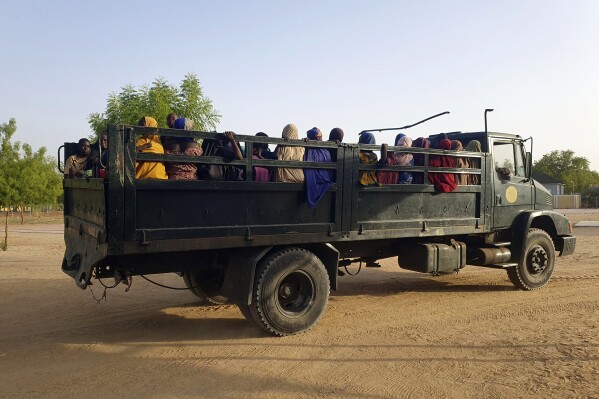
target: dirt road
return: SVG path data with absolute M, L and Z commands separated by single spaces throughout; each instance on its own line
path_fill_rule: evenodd
M 400 270 L 393 260 L 384 261 L 381 269 L 365 269 L 357 277 L 340 277 L 340 290 L 332 294 L 326 314 L 314 329 L 303 335 L 280 338 L 270 337 L 244 319 L 235 306 L 199 306 L 190 292 L 161 289 L 135 277 L 129 293 L 120 286 L 107 292 L 107 300 L 97 304 L 89 290 L 83 292 L 59 269 L 64 248 L 62 236 L 51 226 L 11 232 L 8 252 L 0 252 L 0 398 L 202 398 L 330 398 L 449 397 L 462 398 L 495 397 L 598 397 L 599 389 L 599 227 L 575 228 L 578 241 L 576 254 L 558 260 L 554 277 L 546 288 L 532 292 L 515 291 L 504 271 L 468 267 L 457 275 L 434 277 Z M 159 282 L 183 287 L 181 279 L 175 275 L 155 277 Z M 599 215 L 576 214 L 568 215 L 574 220 L 599 220 Z M 93 294 L 101 298 L 101 286 L 94 284 Z

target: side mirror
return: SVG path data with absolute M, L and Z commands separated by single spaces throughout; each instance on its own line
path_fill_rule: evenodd
M 531 178 L 532 168 L 532 153 L 530 152 L 526 152 L 525 159 L 525 175 L 527 179 L 530 179 Z

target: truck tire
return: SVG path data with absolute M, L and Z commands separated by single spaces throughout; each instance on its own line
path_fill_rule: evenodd
M 251 308 L 251 306 L 246 304 L 238 304 L 238 307 L 241 313 L 244 317 L 245 318 L 250 321 L 254 321 L 256 320 L 252 313 Z
M 215 276 L 207 272 L 185 271 L 183 275 L 184 282 L 186 286 L 190 291 L 204 302 L 208 302 L 215 305 L 221 305 L 228 302 L 229 299 L 219 294 L 217 285 L 214 281 Z
M 507 269 L 508 277 L 515 286 L 523 290 L 532 290 L 540 288 L 546 285 L 553 274 L 555 262 L 555 250 L 553 242 L 548 233 L 543 230 L 534 228 L 529 230 L 527 237 L 525 250 L 520 259 L 517 266 L 513 267 Z
M 299 248 L 286 248 L 271 254 L 260 263 L 252 296 L 252 303 L 248 310 L 258 325 L 270 333 L 279 336 L 284 336 L 304 332 L 314 326 L 323 314 L 328 302 L 330 284 L 328 275 L 324 265 L 316 255 L 307 250 Z M 247 317 L 245 309 L 241 312 Z

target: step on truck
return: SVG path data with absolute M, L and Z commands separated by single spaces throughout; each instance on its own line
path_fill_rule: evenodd
M 360 151 L 380 151 L 380 146 L 360 144 L 296 140 L 286 141 L 280 138 L 236 135 L 245 153 L 243 159 L 230 161 L 213 155 L 196 157 L 136 152 L 135 141 L 139 135 L 156 134 L 162 137 L 190 137 L 205 144 L 218 138 L 216 133 L 111 125 L 108 129 L 108 160 L 105 173 L 78 179 L 64 179 L 64 235 L 66 247 L 62 268 L 84 290 L 96 279 L 114 278 L 115 283 L 128 283 L 133 277 L 165 273 L 179 273 L 190 292 L 211 303 L 235 303 L 243 315 L 270 333 L 281 336 L 302 332 L 314 326 L 326 310 L 330 289 L 337 290 L 339 268 L 354 262 L 376 265 L 377 260 L 394 257 L 401 268 L 435 275 L 456 273 L 467 265 L 505 269 L 510 281 L 521 290 L 541 289 L 551 278 L 557 257 L 572 254 L 576 243 L 569 220 L 552 210 L 552 195 L 531 177 L 532 152 L 526 152 L 526 141 L 518 135 L 486 132 L 448 133 L 448 139 L 461 141 L 464 149 L 471 140 L 479 140 L 483 152 L 472 152 L 390 146 L 387 150 L 421 155 L 420 165 L 379 167 L 358 162 Z M 243 170 L 241 181 L 136 179 L 136 162 L 175 162 L 196 163 L 199 171 L 218 165 Z M 304 183 L 253 182 L 253 167 L 326 169 L 332 171 L 334 182 L 314 209 L 308 208 Z M 334 160 L 329 163 L 252 159 L 253 146 L 266 144 L 328 149 Z M 421 177 L 422 184 L 362 185 L 358 183 L 361 171 L 406 171 Z M 469 174 L 477 184 L 457 186 L 453 192 L 437 192 L 427 177 L 432 173 Z M 428 167 L 431 156 L 467 157 L 473 167 L 468 169 Z M 64 157 L 72 153 L 75 143 L 64 143 Z

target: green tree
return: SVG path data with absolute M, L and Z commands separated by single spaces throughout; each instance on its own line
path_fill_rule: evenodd
M 565 185 L 565 190 L 567 193 L 576 192 L 584 193 L 589 189 L 590 185 L 599 183 L 599 174 L 595 171 L 590 170 L 590 162 L 584 157 L 577 157 L 572 150 L 566 150 L 560 151 L 556 150 L 545 155 L 533 165 L 533 172 L 545 174 L 561 182 Z
M 34 152 L 30 145 L 17 142 L 11 143 L 17 128 L 14 118 L 7 123 L 0 125 L 1 146 L 0 151 L 0 207 L 18 207 L 21 213 L 21 223 L 23 223 L 23 213 L 26 206 L 46 205 L 55 204 L 62 191 L 62 180 L 56 169 L 55 159 L 46 155 L 45 146 Z
M 171 112 L 175 112 L 182 117 L 188 118 L 194 121 L 194 129 L 202 131 L 209 131 L 214 130 L 221 117 L 213 107 L 212 101 L 204 95 L 198 76 L 191 73 L 186 75 L 178 87 L 169 83 L 163 78 L 158 78 L 150 85 L 143 85 L 138 88 L 131 85 L 124 86 L 119 93 L 111 93 L 108 97 L 105 111 L 101 113 L 90 113 L 88 120 L 90 126 L 96 135 L 106 130 L 108 124 L 122 123 L 132 125 L 136 125 L 140 118 L 144 116 L 155 117 L 160 127 L 166 127 L 166 116 Z

